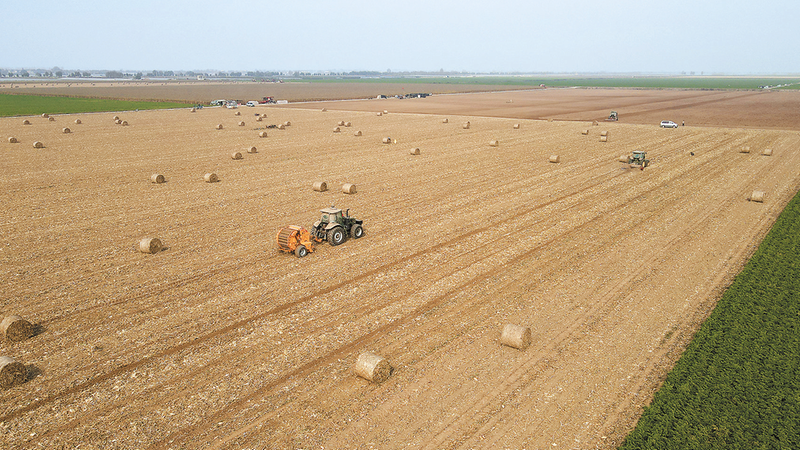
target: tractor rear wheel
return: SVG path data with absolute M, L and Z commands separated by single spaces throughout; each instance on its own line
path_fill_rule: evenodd
M 339 244 L 343 243 L 345 239 L 345 235 L 344 230 L 341 226 L 337 226 L 328 232 L 327 238 L 329 243 L 333 246 L 339 245 Z
M 360 225 L 356 224 L 351 227 L 350 231 L 350 235 L 354 238 L 356 239 L 362 237 L 364 233 L 363 229 Z
M 308 253 L 308 252 L 307 248 L 303 245 L 299 245 L 296 249 L 295 251 L 295 255 L 299 258 L 305 257 Z

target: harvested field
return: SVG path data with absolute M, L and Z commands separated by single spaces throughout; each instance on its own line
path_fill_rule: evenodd
M 691 90 L 588 89 L 539 89 L 508 92 L 490 92 L 465 95 L 436 95 L 422 99 L 393 99 L 314 103 L 314 108 L 324 107 L 331 111 L 343 110 L 380 111 L 387 108 L 394 112 L 416 113 L 446 115 L 455 112 L 465 115 L 564 121 L 603 121 L 612 109 L 619 112 L 619 123 L 657 125 L 664 119 L 688 126 L 752 128 L 763 129 L 788 129 L 800 131 L 800 91 L 713 91 Z M 312 106 L 288 104 L 281 108 L 308 108 Z M 511 96 L 513 103 L 506 103 Z
M 5 448 L 384 448 L 614 448 L 631 428 L 666 372 L 800 184 L 800 134 L 790 131 L 686 126 L 675 129 L 625 123 L 602 124 L 614 138 L 606 143 L 580 135 L 592 121 L 548 121 L 461 116 L 453 106 L 446 113 L 455 126 L 442 126 L 443 115 L 404 114 L 398 103 L 348 115 L 368 137 L 393 136 L 401 147 L 331 132 L 330 115 L 314 104 L 307 109 L 268 107 L 271 122 L 293 124 L 269 135 L 268 146 L 240 161 L 230 160 L 222 150 L 254 146 L 262 127 L 236 127 L 236 118 L 226 109 L 127 112 L 131 127 L 118 127 L 104 114 L 71 115 L 82 120 L 80 131 L 66 136 L 56 124 L 38 118 L 28 127 L 18 118 L 0 119 L 0 128 L 27 145 L 1 144 L 0 198 L 6 207 L 0 225 L 0 276 L 5 282 L 0 314 L 12 311 L 43 328 L 35 337 L 19 343 L 0 342 L 0 353 L 24 362 L 32 375 L 22 384 L 0 392 L 0 443 Z M 303 259 L 278 252 L 274 237 L 279 227 L 291 224 L 310 226 L 331 203 L 364 220 L 365 236 L 334 247 L 324 243 Z M 369 350 L 391 362 L 391 376 L 378 385 L 353 374 L 357 356 Z M 500 344 L 505 323 L 531 327 L 531 345 L 522 350 Z M 645 171 L 627 169 L 618 157 L 645 148 L 652 163 Z M 155 254 L 142 254 L 135 246 L 143 236 L 156 236 L 168 246 Z M 357 184 L 358 194 L 308 189 L 319 179 L 336 186 Z M 169 174 L 169 183 L 155 184 L 145 180 L 156 171 Z M 753 191 L 767 191 L 763 204 L 746 200 Z M 203 174 L 214 171 L 222 181 L 205 184 Z M 28 144 L 41 138 L 47 147 L 37 151 Z M 413 159 L 407 153 L 418 146 L 426 151 Z M 759 154 L 764 147 L 775 151 L 769 159 Z M 516 96 L 507 109 L 526 104 Z M 554 153 L 562 157 L 559 164 L 547 163 Z M 492 140 L 503 142 L 499 150 L 486 145 Z

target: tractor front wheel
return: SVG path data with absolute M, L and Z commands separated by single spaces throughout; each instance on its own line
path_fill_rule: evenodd
M 356 224 L 351 227 L 350 232 L 351 236 L 356 239 L 362 237 L 364 233 L 363 229 L 360 225 Z
M 305 257 L 308 253 L 308 252 L 307 248 L 303 245 L 301 245 L 297 247 L 295 251 L 295 255 L 299 258 Z
M 345 239 L 345 235 L 344 230 L 341 226 L 337 226 L 328 232 L 327 238 L 329 243 L 333 246 L 335 246 L 343 243 Z

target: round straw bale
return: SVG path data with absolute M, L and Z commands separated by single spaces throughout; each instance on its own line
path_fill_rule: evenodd
M 66 127 L 62 129 L 62 131 L 65 135 L 66 134 L 72 133 L 71 132 L 70 128 Z
M 499 146 L 499 141 L 495 140 L 491 140 L 489 144 L 490 146 L 495 147 Z
M 34 328 L 32 324 L 20 316 L 18 315 L 8 315 L 0 323 L 0 329 L 5 337 L 7 339 L 14 342 L 19 342 L 27 339 L 33 336 L 34 332 Z
M 554 163 L 560 163 L 560 156 L 558 155 L 551 155 L 549 158 L 549 162 Z
M 277 129 L 283 130 L 285 129 L 285 125 L 283 124 L 279 124 L 278 126 L 277 124 Z
M 218 130 L 222 130 L 223 128 L 223 124 L 219 123 L 221 124 L 216 125 L 216 129 Z
M 518 123 L 517 123 L 513 125 L 513 129 L 518 129 L 520 128 L 520 124 Z
M 33 144 L 33 147 L 36 148 L 44 148 L 44 144 L 43 143 L 39 141 L 35 141 Z
M 195 109 L 194 107 L 190 109 L 191 114 L 192 113 L 196 112 L 196 107 Z
M 354 134 L 354 136 L 362 136 L 362 132 L 359 130 L 360 131 L 356 131 Z
M 285 121 L 283 124 L 283 125 L 289 127 L 287 126 L 291 126 L 291 122 L 289 121 Z
M 242 153 L 240 152 L 234 152 L 231 154 L 231 158 L 234 160 L 239 160 L 243 159 Z
M 220 181 L 216 173 L 211 172 L 213 173 L 206 173 L 204 176 L 204 181 L 208 183 L 212 183 Z
M 606 130 L 602 131 L 601 130 L 600 136 L 608 136 L 608 131 Z
M 44 113 L 40 116 L 43 118 L 48 118 L 50 117 L 49 114 L 45 113 Z
M 347 121 L 345 123 L 344 121 L 344 126 L 347 127 L 351 127 L 351 122 Z
M 22 384 L 27 378 L 27 371 L 23 364 L 10 357 L 4 356 L 0 356 L 0 388 L 7 389 L 12 387 L 18 384 Z
M 9 137 L 8 140 L 9 143 L 18 143 L 18 142 L 17 138 L 12 136 L 13 137 Z
M 620 157 L 619 155 L 618 161 L 624 163 L 628 163 L 628 155 L 621 155 Z
M 595 120 L 592 124 L 592 126 L 599 126 L 599 123 L 596 121 Z
M 760 203 L 764 201 L 766 193 L 763 191 L 753 191 L 751 195 L 748 198 L 748 200 L 754 202 L 758 202 Z
M 340 132 L 340 127 L 338 126 L 333 128 L 333 132 L 336 133 Z
M 74 123 L 76 124 L 80 124 L 82 123 L 81 119 L 75 119 Z
M 463 129 L 469 129 L 470 127 L 470 122 L 468 122 L 470 121 L 466 122 L 462 125 Z
M 771 156 L 772 154 L 772 149 L 764 149 L 761 154 L 761 155 L 766 156 Z
M 22 125 L 31 125 L 31 123 L 28 119 L 24 119 L 22 123 L 24 124 Z
M 585 129 L 581 131 L 582 136 L 583 135 L 587 135 L 589 134 L 589 130 L 587 129 Z
M 449 122 L 447 118 L 443 118 L 445 119 L 442 119 L 442 123 L 447 123 Z
M 388 114 L 389 113 L 388 110 L 384 110 L 383 113 L 384 114 Z
M 254 119 L 258 122 L 260 122 L 264 119 L 260 116 L 259 116 Z
M 599 141 L 602 142 L 607 142 L 607 136 L 601 136 Z
M 234 115 L 236 116 L 240 116 L 241 114 L 241 112 L 240 111 L 236 111 Z
M 382 114 L 383 113 L 379 112 L 378 111 L 377 116 L 382 116 Z
M 327 191 L 327 183 L 324 181 L 313 182 L 313 189 L 314 191 L 323 192 Z
M 160 184 L 165 182 L 165 178 L 163 174 L 152 174 L 150 178 L 151 182 L 153 183 Z
M 140 252 L 145 253 L 154 254 L 160 251 L 163 246 L 161 242 L 158 238 L 147 238 L 147 237 L 140 240 L 139 244 L 139 248 Z
M 116 119 L 115 122 L 115 124 L 119 124 L 118 125 L 122 123 L 122 120 L 120 119 Z
M 245 126 L 245 122 L 244 121 L 240 121 L 239 123 L 238 121 L 238 126 Z
M 392 141 L 390 137 L 384 137 L 382 140 L 383 143 L 386 144 L 390 144 Z
M 120 118 L 120 117 L 116 115 L 112 118 L 115 122 L 121 119 Z
M 259 137 L 264 138 L 268 136 L 268 135 L 266 131 L 262 131 L 260 132 L 259 133 Z
M 420 149 L 418 148 L 413 148 L 410 150 L 410 154 L 413 155 L 420 155 Z
M 55 118 L 51 116 L 47 119 L 50 121 L 55 121 Z
M 322 108 L 321 112 L 322 111 L 323 112 L 327 112 L 327 109 L 326 108 Z
M 392 367 L 386 359 L 371 352 L 365 352 L 360 354 L 355 364 L 354 369 L 355 374 L 369 381 L 376 383 L 380 383 L 386 380 L 391 375 Z
M 124 121 L 121 121 L 120 125 L 123 126 L 128 126 L 128 122 L 126 120 L 122 120 Z
M 356 185 L 347 183 L 349 184 L 343 184 L 342 187 L 342 192 L 346 194 L 355 194 L 356 192 Z
M 750 147 L 748 146 L 744 146 L 740 148 L 740 153 L 750 153 Z
M 501 344 L 523 350 L 529 346 L 531 342 L 531 329 L 528 327 L 524 327 L 512 324 L 506 324 L 503 329 L 501 336 Z
M 336 124 L 339 126 L 344 126 L 345 122 L 344 121 L 340 121 Z
M 267 118 L 267 114 L 263 113 L 260 115 L 260 117 L 265 118 Z
M 257 153 L 257 148 L 254 146 L 252 146 L 247 149 L 247 152 L 253 154 Z

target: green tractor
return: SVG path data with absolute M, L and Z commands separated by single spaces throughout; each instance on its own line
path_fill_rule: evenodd
M 630 168 L 638 168 L 642 170 L 649 165 L 650 161 L 649 159 L 646 159 L 646 151 L 633 151 L 631 156 L 628 157 L 628 163 Z
M 342 210 L 332 206 L 321 210 L 322 215 L 320 220 L 316 221 L 311 230 L 311 235 L 318 241 L 326 240 L 333 246 L 339 245 L 345 241 L 348 236 L 356 239 L 362 237 L 364 233 L 363 226 L 363 221 L 349 216 L 349 209 L 343 214 Z

